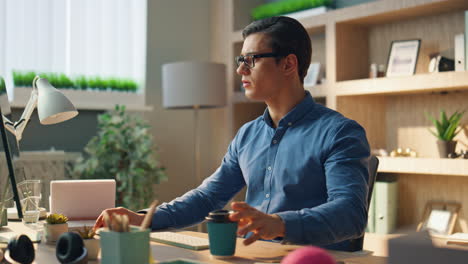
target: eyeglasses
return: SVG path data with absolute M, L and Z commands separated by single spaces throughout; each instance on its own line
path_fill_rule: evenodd
M 238 67 L 242 64 L 240 63 L 245 63 L 243 64 L 249 68 L 249 69 L 254 68 L 255 64 L 255 59 L 259 58 L 272 57 L 279 57 L 279 54 L 275 53 L 265 53 L 261 54 L 252 54 L 236 56 L 235 59 L 235 61 Z

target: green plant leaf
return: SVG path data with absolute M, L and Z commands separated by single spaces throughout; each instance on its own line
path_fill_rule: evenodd
M 159 165 L 156 153 L 157 148 L 154 144 L 152 137 L 148 130 L 150 126 L 145 120 L 138 116 L 129 114 L 125 111 L 125 107 L 117 105 L 114 110 L 98 116 L 98 131 L 96 136 L 91 139 L 86 146 L 84 157 L 78 161 L 69 169 L 72 178 L 76 178 L 95 179 L 99 178 L 103 179 L 110 178 L 116 179 L 117 185 L 117 205 L 126 207 L 133 210 L 137 210 L 146 206 L 154 199 L 153 186 L 167 179 L 165 169 Z
M 465 111 L 461 112 L 456 111 L 449 117 L 447 117 L 446 112 L 442 109 L 440 112 L 440 120 L 437 120 L 427 113 L 426 112 L 426 117 L 433 123 L 436 128 L 436 132 L 429 130 L 431 133 L 439 139 L 445 141 L 450 141 L 461 131 L 457 129 L 463 116 Z

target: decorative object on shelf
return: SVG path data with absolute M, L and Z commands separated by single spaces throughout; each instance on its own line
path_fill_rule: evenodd
M 461 205 L 456 202 L 451 202 L 429 201 L 426 205 L 421 222 L 418 224 L 417 231 L 422 231 L 427 230 L 432 233 L 443 235 L 449 235 L 453 233 L 453 230 L 458 217 L 458 213 L 460 209 Z
M 371 154 L 376 156 L 385 157 L 389 156 L 389 154 L 387 150 L 381 148 L 379 149 L 373 149 L 371 150 Z
M 385 65 L 382 64 L 378 65 L 376 63 L 372 63 L 370 67 L 369 78 L 385 77 Z
M 117 188 L 116 205 L 126 207 L 132 210 L 138 210 L 144 207 L 154 199 L 153 185 L 158 183 L 167 179 L 165 168 L 160 165 L 156 155 L 156 149 L 151 135 L 149 123 L 139 116 L 130 114 L 125 111 L 125 107 L 117 105 L 113 111 L 110 111 L 98 116 L 98 130 L 97 135 L 90 140 L 84 149 L 85 155 L 77 160 L 75 164 L 71 164 L 70 168 L 70 174 L 73 178 L 90 179 L 115 179 L 117 183 Z
M 46 242 L 47 243 L 52 244 L 56 242 L 62 233 L 68 232 L 68 218 L 62 214 L 49 214 L 46 219 L 46 223 L 44 225 L 44 235 Z
M 378 66 L 377 77 L 385 77 L 385 65 L 381 64 Z
M 462 130 L 460 129 L 457 130 L 464 112 L 460 112 L 456 111 L 448 118 L 444 110 L 440 110 L 440 120 L 437 120 L 432 116 L 426 113 L 427 118 L 433 123 L 437 131 L 429 130 L 434 136 L 438 138 L 437 144 L 438 146 L 439 154 L 441 158 L 447 158 L 450 153 L 454 153 L 456 147 L 457 141 L 453 141 L 453 138 Z
M 455 56 L 455 71 L 465 71 L 465 58 L 466 60 L 465 53 L 465 36 L 463 33 L 455 36 L 454 42 L 455 44 L 454 50 Z
M 456 152 L 450 153 L 448 155 L 448 157 L 453 159 L 455 158 L 459 158 L 468 159 L 468 150 L 463 150 L 458 153 Z
M 417 152 L 409 148 L 404 148 L 406 149 L 401 148 L 397 148 L 397 149 L 391 151 L 390 156 L 393 157 L 416 157 L 418 156 Z
M 297 19 L 304 16 L 303 14 L 298 14 L 297 15 L 298 11 L 319 8 L 308 13 L 309 16 L 326 12 L 328 6 L 330 9 L 333 5 L 333 0 L 284 0 L 264 4 L 252 9 L 251 14 L 253 19 L 257 20 L 269 17 L 286 14 Z
M 438 54 L 437 54 L 429 56 L 431 57 L 430 62 L 428 67 L 428 71 L 432 73 L 438 72 L 453 71 L 454 71 L 455 67 L 455 61 L 452 59 L 447 58 Z
M 99 255 L 100 246 L 100 242 L 99 240 L 94 238 L 96 233 L 94 231 L 92 227 L 90 227 L 84 226 L 83 229 L 79 230 L 78 229 L 78 233 L 83 240 L 85 248 L 87 249 L 88 253 L 88 259 L 93 260 L 97 259 L 98 253 Z
M 377 64 L 376 63 L 372 63 L 370 66 L 369 77 L 370 79 L 377 78 L 378 70 Z
M 321 81 L 318 81 L 322 78 L 323 74 L 322 68 L 320 63 L 318 62 L 313 62 L 315 63 L 311 63 L 308 69 L 307 74 L 304 79 L 304 86 L 313 86 L 319 83 Z
M 399 76 L 409 76 L 414 74 L 416 67 L 421 40 L 417 39 L 414 40 L 392 41 L 388 60 L 386 76 L 388 77 Z

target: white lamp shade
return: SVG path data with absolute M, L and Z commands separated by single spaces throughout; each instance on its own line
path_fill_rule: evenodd
M 192 108 L 196 107 L 200 108 L 221 107 L 226 105 L 226 68 L 224 64 L 213 63 L 209 62 L 178 62 L 162 65 L 162 82 L 163 104 L 164 108 Z
M 46 79 L 41 78 L 36 81 L 36 86 L 38 90 L 38 101 L 37 106 L 39 119 L 41 124 L 46 125 L 54 124 L 62 122 L 72 118 L 79 114 L 78 112 L 68 98 L 50 84 Z

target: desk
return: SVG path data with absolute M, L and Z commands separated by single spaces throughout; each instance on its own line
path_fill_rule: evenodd
M 276 262 L 280 262 L 282 257 L 293 250 L 300 247 L 292 245 L 283 245 L 276 243 L 262 241 L 258 241 L 248 247 L 242 244 L 243 238 L 238 238 L 237 242 L 236 253 L 234 257 L 226 260 L 220 260 L 212 259 L 208 250 L 195 251 L 153 242 L 151 244 L 152 255 L 156 262 L 165 261 L 178 258 L 182 258 L 194 260 L 205 263 L 218 263 L 223 264 L 228 263 L 251 264 L 257 262 L 265 262 L 269 263 Z M 329 251 L 335 258 L 350 264 L 382 264 L 386 263 L 386 257 L 381 257 L 373 256 L 369 254 L 341 252 L 337 251 Z M 42 243 L 36 244 L 36 259 L 34 263 L 40 264 L 47 263 L 45 264 L 59 263 L 55 256 L 55 246 Z M 8 226 L 1 231 L 14 231 L 20 233 L 32 233 L 36 231 L 32 229 L 20 222 L 9 222 Z M 207 237 L 206 233 L 184 231 L 183 233 L 201 237 Z M 90 261 L 89 264 L 98 263 L 100 261 Z

